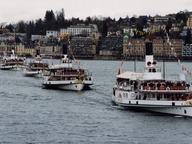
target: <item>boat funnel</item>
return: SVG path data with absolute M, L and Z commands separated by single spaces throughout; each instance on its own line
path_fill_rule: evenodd
M 156 64 L 156 62 L 154 62 L 153 51 L 153 43 L 151 42 L 146 42 L 145 45 L 145 63 L 146 67 L 150 67 Z
M 36 49 L 36 56 L 40 56 L 40 50 L 38 49 Z
M 62 53 L 63 55 L 67 55 L 68 49 L 68 44 L 67 43 L 63 43 L 62 48 Z

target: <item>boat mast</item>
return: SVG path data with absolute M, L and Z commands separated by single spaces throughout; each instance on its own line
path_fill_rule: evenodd
M 165 79 L 165 61 L 163 57 L 163 79 Z M 163 54 L 165 54 L 165 48 L 164 43 L 165 45 L 164 37 L 163 40 Z
M 134 46 L 135 59 L 134 60 L 134 72 L 136 72 L 136 63 L 137 61 L 136 50 Z
M 135 73 L 136 71 L 136 66 L 137 66 L 136 64 L 137 60 L 136 51 L 135 47 L 133 47 L 131 43 L 129 41 L 128 46 L 128 48 L 134 48 L 134 49 L 133 54 L 134 58 L 132 58 L 133 62 L 134 62 L 133 67 Z
M 136 72 L 136 58 L 135 56 L 134 65 L 134 72 Z

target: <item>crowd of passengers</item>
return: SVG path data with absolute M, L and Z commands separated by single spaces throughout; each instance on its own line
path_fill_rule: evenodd
M 128 80 L 125 81 L 125 80 L 118 79 L 117 81 L 117 85 L 120 86 L 126 87 L 128 86 L 132 86 L 134 90 L 138 89 L 145 90 L 188 90 L 190 86 L 189 84 L 188 84 L 184 81 L 180 82 L 164 81 L 152 81 L 154 82 L 149 81 L 147 82 Z
M 23 64 L 24 61 L 21 59 L 5 59 L 1 62 L 3 63 L 7 63 L 8 65 L 8 63 L 17 64 Z
M 44 63 L 33 63 L 29 64 L 29 67 L 32 68 L 47 69 L 48 69 L 48 64 Z
M 63 69 L 59 70 L 54 70 L 50 73 L 53 75 L 81 75 L 85 74 L 85 71 L 82 69 Z
M 183 81 L 184 82 L 177 82 L 166 81 L 162 82 L 146 82 L 142 83 L 141 82 L 140 89 L 145 90 L 188 90 L 190 86 L 190 85 Z

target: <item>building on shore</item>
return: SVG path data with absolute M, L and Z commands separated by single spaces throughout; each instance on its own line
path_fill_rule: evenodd
M 154 18 L 154 22 L 158 24 L 164 23 L 168 22 L 169 18 L 170 17 L 164 16 L 155 16 Z
M 61 55 L 62 53 L 62 51 L 61 46 L 57 45 L 51 45 L 53 46 L 49 45 L 50 46 L 46 45 L 40 45 L 42 46 L 38 46 L 34 49 L 39 49 L 41 55 L 47 56 L 51 56 L 56 57 Z
M 177 56 L 182 56 L 182 52 L 183 42 L 181 39 L 172 39 L 170 40 L 171 46 L 168 42 L 167 44 L 167 41 L 160 38 L 155 38 L 157 39 L 153 39 L 154 56 L 161 58 L 169 58 L 173 57 L 176 52 Z M 126 41 L 124 41 L 123 48 L 123 55 L 129 58 L 130 57 L 144 57 L 145 53 L 145 40 L 143 39 L 130 39 Z
M 188 26 L 186 27 L 192 29 L 192 15 L 188 18 L 187 23 L 186 25 Z
M 32 42 L 37 41 L 42 41 L 47 38 L 46 37 L 45 35 L 44 35 L 31 35 L 31 40 Z
M 145 41 L 142 39 L 131 39 L 124 41 L 123 46 L 123 55 L 127 57 L 127 58 L 130 57 L 130 58 L 133 57 L 137 57 L 135 56 L 139 57 L 143 57 L 144 55 Z
M 107 56 L 111 57 L 111 56 L 115 57 L 119 57 L 122 56 L 123 50 L 123 37 L 121 36 L 107 36 L 109 37 L 102 38 L 99 50 L 99 55 L 102 56 Z
M 89 37 L 73 37 L 70 42 L 70 48 L 71 52 L 70 50 L 71 54 L 72 54 L 76 57 L 83 58 L 91 58 L 95 57 L 96 53 L 96 45 L 93 38 Z
M 88 36 L 93 33 L 98 33 L 98 30 L 97 25 L 93 24 L 86 25 L 84 24 L 79 24 L 75 25 L 72 25 L 66 29 L 60 29 L 60 35 L 65 34 L 69 34 L 71 36 L 84 35 L 88 35 Z
M 33 48 L 24 48 L 24 46 L 20 45 L 22 46 L 18 46 L 16 50 L 16 54 L 20 56 L 35 56 L 35 49 Z
M 7 53 L 12 53 L 10 52 L 14 49 L 16 54 L 20 56 L 33 56 L 35 51 L 35 49 L 33 48 L 25 48 L 25 47 L 22 43 L 16 44 L 7 44 L 3 42 L 1 42 L 0 45 L 0 55 L 3 55 L 5 51 Z
M 192 55 L 192 44 L 185 44 L 187 45 L 183 45 L 182 54 L 183 57 L 191 57 Z
M 47 38 L 51 37 L 56 38 L 58 37 L 59 32 L 54 30 L 47 30 L 46 32 L 46 36 Z
M 176 52 L 177 56 L 180 56 L 178 57 L 182 56 L 182 51 L 183 41 L 180 39 L 171 39 L 170 41 L 170 45 L 167 41 L 160 38 L 158 40 L 157 38 L 153 40 L 154 48 L 154 56 L 161 57 L 161 58 L 166 57 L 166 58 L 173 57 L 174 57 L 174 56 Z

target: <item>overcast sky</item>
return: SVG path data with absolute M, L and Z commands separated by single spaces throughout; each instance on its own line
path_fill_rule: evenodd
M 88 16 L 109 16 L 117 18 L 121 16 L 121 17 L 137 15 L 154 15 L 159 14 L 164 15 L 170 13 L 175 13 L 186 9 L 190 11 L 192 10 L 192 0 L 0 0 L 0 22 L 16 22 L 20 20 L 33 20 L 39 18 L 44 18 L 45 12 L 46 10 L 50 10 L 57 11 L 62 9 L 60 8 L 64 8 L 66 18 L 77 17 L 84 18 Z

